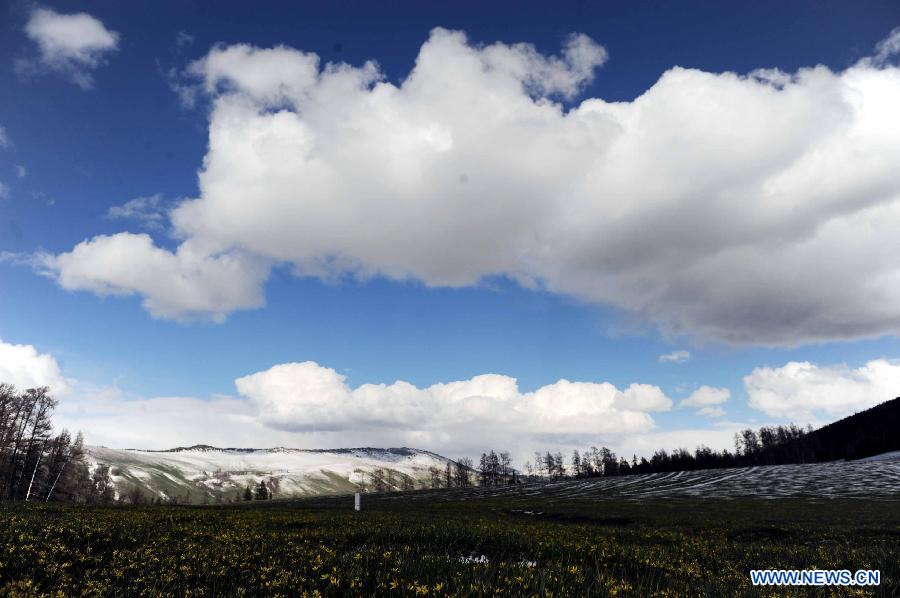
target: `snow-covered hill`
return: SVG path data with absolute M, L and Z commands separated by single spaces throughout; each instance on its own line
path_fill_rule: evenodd
M 90 446 L 85 449 L 91 470 L 102 464 L 108 465 L 117 495 L 125 495 L 134 487 L 141 488 L 146 498 L 176 499 L 182 502 L 216 502 L 238 497 L 247 486 L 266 481 L 277 497 L 307 496 L 353 492 L 374 484 L 376 476 L 395 489 L 424 487 L 431 479 L 429 468 L 434 467 L 444 471 L 449 460 L 434 453 L 410 448 L 360 448 L 325 450 L 308 450 L 284 448 L 262 449 L 232 449 L 200 445 L 163 451 L 120 449 Z

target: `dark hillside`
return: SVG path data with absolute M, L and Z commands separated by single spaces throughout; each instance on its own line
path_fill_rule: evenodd
M 829 461 L 843 459 L 859 459 L 887 452 L 900 450 L 900 397 L 894 399 L 825 426 L 807 434 L 802 440 L 812 451 L 816 461 Z

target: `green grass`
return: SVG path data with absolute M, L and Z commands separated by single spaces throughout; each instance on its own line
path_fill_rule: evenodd
M 751 588 L 748 572 L 751 568 L 881 569 L 882 586 L 855 592 L 861 595 L 896 595 L 900 590 L 900 501 L 716 500 L 588 501 L 528 497 L 457 500 L 453 491 L 418 493 L 415 502 L 401 494 L 364 497 L 362 513 L 352 511 L 352 497 L 310 499 L 209 507 L 102 508 L 5 504 L 0 509 L 0 595 L 52 593 L 106 595 L 286 595 L 481 594 L 582 596 L 587 595 L 684 596 L 785 595 L 784 590 Z

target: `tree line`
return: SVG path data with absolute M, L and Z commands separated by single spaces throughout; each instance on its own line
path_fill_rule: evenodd
M 497 486 L 524 482 L 628 475 L 721 468 L 818 462 L 822 454 L 821 443 L 811 427 L 803 428 L 790 424 L 742 430 L 734 435 L 734 450 L 715 450 L 701 444 L 692 452 L 684 448 L 668 451 L 664 449 L 656 450 L 650 458 L 634 456 L 630 459 L 619 456 L 609 448 L 592 446 L 585 450 L 575 450 L 568 459 L 561 451 L 537 451 L 520 472 L 513 467 L 509 451 L 492 451 L 482 454 L 477 467 L 466 457 L 447 463 L 445 469 L 430 467 L 430 488 L 459 488 L 471 486 L 476 479 L 479 486 Z M 376 491 L 389 491 L 395 489 L 412 489 L 412 485 L 402 488 L 390 483 L 392 478 L 381 476 L 381 481 L 370 488 Z
M 108 483 L 91 475 L 84 456 L 83 439 L 79 432 L 74 439 L 66 429 L 54 435 L 51 418 L 58 402 L 50 396 L 48 387 L 29 388 L 19 392 L 12 384 L 0 383 L 0 499 L 39 502 L 56 501 L 95 502 L 112 495 L 112 490 Z
M 492 450 L 481 454 L 477 467 L 468 457 L 446 462 L 443 468 L 431 466 L 424 485 L 433 489 L 444 488 L 464 488 L 477 485 L 484 487 L 509 485 L 525 482 L 628 475 L 731 467 L 816 462 L 816 445 L 809 433 L 812 429 L 805 430 L 793 424 L 785 426 L 766 426 L 757 430 L 747 429 L 735 434 L 735 451 L 725 450 L 718 451 L 702 445 L 692 452 L 682 448 L 669 451 L 662 449 L 655 451 L 650 458 L 632 456 L 631 460 L 619 456 L 609 448 L 593 446 L 583 451 L 575 450 L 568 459 L 559 451 L 537 451 L 520 472 L 513 465 L 510 452 Z M 375 468 L 360 485 L 362 490 L 368 492 L 385 492 L 416 489 L 416 480 L 406 474 L 385 468 Z
M 726 450 L 717 451 L 701 444 L 692 452 L 682 447 L 668 452 L 664 449 L 656 450 L 650 458 L 633 456 L 630 460 L 620 456 L 606 447 L 597 448 L 593 446 L 583 451 L 574 450 L 568 462 L 561 452 L 535 452 L 533 461 L 527 462 L 524 467 L 524 477 L 528 480 L 546 479 L 555 480 L 571 477 L 584 478 L 736 467 L 817 462 L 816 442 L 811 427 L 805 429 L 792 425 L 765 426 L 758 430 L 746 429 L 734 435 L 734 451 Z

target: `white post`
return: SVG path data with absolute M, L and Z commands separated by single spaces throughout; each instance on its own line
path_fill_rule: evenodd
M 354 502 L 354 507 L 355 511 L 360 511 L 361 509 L 361 495 L 359 492 L 355 493 Z

